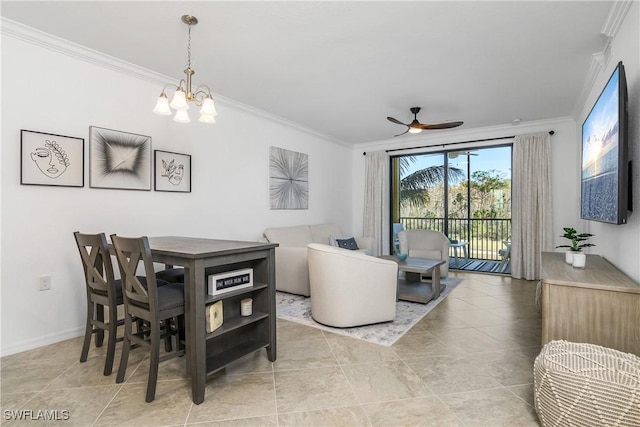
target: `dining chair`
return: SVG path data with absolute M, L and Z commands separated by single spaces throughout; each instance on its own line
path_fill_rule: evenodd
M 95 341 L 96 347 L 102 347 L 104 338 L 104 332 L 107 331 L 107 347 L 105 364 L 103 372 L 105 376 L 111 375 L 114 359 L 116 342 L 121 341 L 123 337 L 117 338 L 117 327 L 123 324 L 123 319 L 118 320 L 117 310 L 118 306 L 123 304 L 123 294 L 120 280 L 115 280 L 113 268 L 105 234 L 85 234 L 75 231 L 74 235 L 80 255 L 84 272 L 87 302 L 87 310 L 85 334 L 81 353 L 80 362 L 86 362 L 92 335 L 96 334 Z M 108 320 L 105 320 L 105 307 L 108 314 Z
M 180 338 L 184 336 L 184 284 L 170 283 L 163 286 L 158 286 L 154 270 L 152 255 L 147 236 L 132 238 L 118 236 L 114 234 L 111 238 L 121 274 L 124 300 L 124 339 L 120 363 L 116 379 L 116 383 L 121 383 L 125 377 L 130 349 L 135 345 L 148 348 L 150 352 L 150 363 L 146 395 L 146 402 L 154 401 L 155 395 L 159 363 L 163 361 L 184 355 L 184 345 Z M 169 336 L 176 336 L 175 350 L 169 351 L 160 358 L 160 341 Z M 149 330 L 134 334 L 132 326 L 135 319 L 144 319 L 148 324 Z M 135 274 L 141 264 L 146 275 L 142 277 Z

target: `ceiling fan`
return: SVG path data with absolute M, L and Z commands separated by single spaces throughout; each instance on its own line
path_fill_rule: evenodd
M 407 126 L 407 130 L 401 134 L 395 135 L 396 137 L 404 134 L 408 132 L 411 133 L 419 133 L 423 130 L 430 130 L 447 129 L 457 127 L 463 124 L 463 121 L 441 123 L 439 124 L 421 124 L 417 119 L 417 115 L 420 111 L 422 107 L 413 107 L 409 109 L 413 115 L 414 113 L 414 120 L 410 124 L 406 124 L 401 122 L 393 117 L 387 117 L 388 120 L 394 123 L 402 125 Z

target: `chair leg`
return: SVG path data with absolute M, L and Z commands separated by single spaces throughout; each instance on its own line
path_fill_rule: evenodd
M 124 335 L 122 351 L 120 363 L 116 379 L 116 383 L 120 383 L 123 382 L 126 372 L 131 344 L 132 325 L 132 321 L 130 316 L 125 311 L 125 316 Z
M 117 307 L 113 307 L 109 306 L 109 321 L 108 338 L 107 353 L 105 362 L 105 366 L 103 374 L 106 376 L 111 375 L 114 361 L 116 341 L 117 339 L 117 329 L 118 325 L 117 316 Z
M 160 324 L 152 325 L 150 337 L 150 361 L 149 372 L 146 396 L 146 402 L 150 402 L 155 399 L 155 395 L 158 371 L 159 363 L 160 329 Z
M 100 322 L 104 323 L 104 306 L 99 304 L 95 304 L 95 318 Z M 96 347 L 100 347 L 103 345 L 104 337 L 104 330 L 99 328 L 96 332 L 96 340 L 95 338 Z
M 89 302 L 87 308 L 87 315 L 85 333 L 83 344 L 81 352 L 80 362 L 85 362 L 87 359 L 90 344 L 93 332 L 93 327 L 91 321 L 94 315 L 94 309 L 93 311 L 94 306 L 92 302 Z
M 172 347 L 172 323 L 173 319 L 167 319 L 161 322 L 163 326 L 164 330 L 165 338 L 164 340 L 165 344 L 165 351 L 167 352 L 171 352 L 173 348 Z

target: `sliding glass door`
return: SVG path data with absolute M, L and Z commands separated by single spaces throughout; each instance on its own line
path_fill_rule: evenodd
M 483 260 L 501 260 L 511 237 L 511 145 L 504 146 L 399 156 L 392 158 L 392 222 L 401 224 L 406 229 L 428 229 L 440 231 L 453 240 L 468 242 L 469 258 Z

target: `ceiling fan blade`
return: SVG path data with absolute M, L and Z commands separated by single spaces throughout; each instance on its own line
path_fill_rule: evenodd
M 460 126 L 465 122 L 457 121 L 459 122 L 451 122 L 436 124 L 420 124 L 419 126 L 421 129 L 428 130 L 446 129 L 453 128 Z
M 400 134 L 396 135 L 393 136 L 395 137 L 400 136 L 405 134 L 409 131 L 409 127 L 406 128 L 408 129 L 404 132 Z
M 392 117 L 387 117 L 388 120 L 394 123 L 406 126 L 408 126 L 407 124 L 403 123 L 396 119 Z

